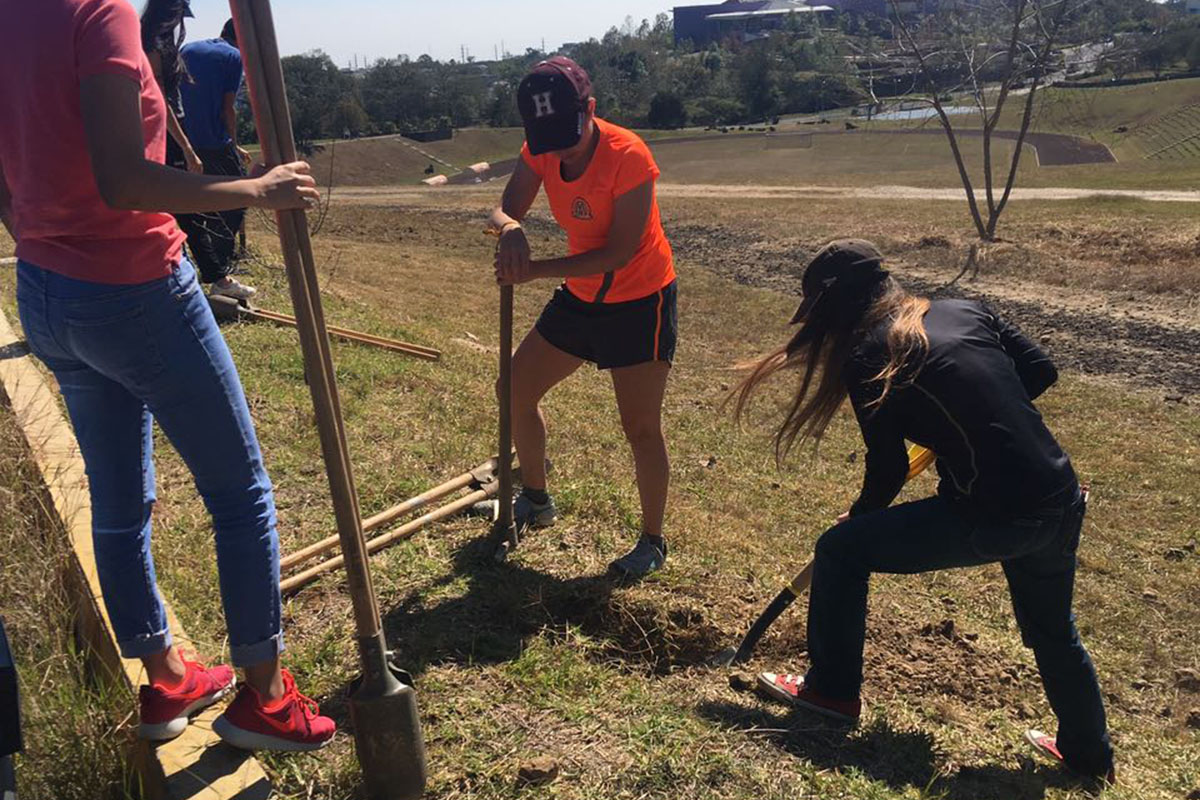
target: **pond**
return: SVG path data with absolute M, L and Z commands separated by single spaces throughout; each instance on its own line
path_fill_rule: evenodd
M 937 113 L 933 107 L 924 105 L 917 108 L 902 109 L 878 113 L 872 116 L 872 120 L 922 120 L 936 117 Z M 964 106 L 943 106 L 943 110 L 949 115 L 954 115 L 974 112 L 976 108 Z

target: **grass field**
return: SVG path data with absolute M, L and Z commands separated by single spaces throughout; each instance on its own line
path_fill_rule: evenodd
M 842 414 L 818 453 L 802 452 L 778 471 L 766 437 L 781 385 L 740 432 L 720 404 L 734 377 L 729 365 L 781 342 L 795 297 L 730 281 L 728 266 L 683 243 L 686 231 L 717 224 L 802 253 L 820 238 L 860 232 L 950 278 L 954 267 L 921 242 L 942 237 L 957 246 L 965 237 L 961 205 L 741 200 L 730 198 L 664 200 L 664 215 L 681 243 L 680 349 L 665 408 L 675 473 L 667 521 L 673 556 L 668 569 L 638 587 L 613 586 L 603 568 L 636 535 L 637 496 L 607 379 L 587 368 L 548 398 L 553 484 L 564 517 L 557 527 L 531 537 L 505 567 L 489 561 L 483 522 L 462 520 L 428 529 L 372 561 L 390 640 L 417 676 L 431 767 L 431 798 L 513 798 L 519 762 L 540 754 L 558 759 L 563 775 L 554 786 L 520 794 L 563 798 L 775 798 L 1067 800 L 1085 795 L 1066 775 L 1030 761 L 1019 736 L 1027 725 L 1054 727 L 1029 653 L 1022 649 L 997 568 L 874 581 L 867 655 L 866 715 L 861 729 L 844 737 L 809 717 L 730 690 L 724 672 L 703 668 L 704 659 L 737 639 L 752 616 L 807 559 L 816 537 L 853 498 L 861 473 L 862 446 L 850 417 Z M 1169 800 L 1200 789 L 1200 733 L 1187 722 L 1200 699 L 1176 673 L 1200 667 L 1196 612 L 1200 604 L 1200 419 L 1193 404 L 1163 403 L 1161 392 L 1068 373 L 1040 405 L 1096 492 L 1081 557 L 1076 609 L 1106 690 L 1122 780 L 1113 800 Z M 315 247 L 330 321 L 443 348 L 444 361 L 432 365 L 339 343 L 335 355 L 363 510 L 373 513 L 461 471 L 493 453 L 496 292 L 489 279 L 490 245 L 477 232 L 491 196 L 480 191 L 439 193 L 383 206 L 336 205 Z M 225 328 L 245 383 L 275 485 L 285 553 L 334 530 L 295 333 L 253 324 Z M 1090 203 L 1013 206 L 1014 255 L 996 260 L 983 280 L 1114 293 L 1124 271 L 1121 245 L 1093 238 L 1132 219 L 1145 244 L 1196 235 L 1194 218 L 1166 204 Z M 160 441 L 156 550 L 163 589 L 207 657 L 219 657 L 225 645 L 207 517 L 177 456 Z M 347 725 L 343 691 L 356 670 L 347 596 L 337 579 L 326 579 L 287 601 L 288 662 L 326 709 Z M 320 755 L 265 759 L 283 798 L 353 798 L 357 782 L 349 733 Z M 755 668 L 803 668 L 803 602 L 763 641 Z M 1182 249 L 1167 268 L 1146 264 L 1126 276 L 1127 285 L 1161 282 L 1162 304 L 1196 295 L 1195 262 Z M 251 275 L 267 308 L 286 310 L 286 289 L 272 237 L 255 223 L 250 239 L 262 256 Z M 130 729 L 124 699 L 73 705 L 99 740 L 116 746 Z M 44 761 L 26 760 L 47 797 L 72 797 L 80 781 Z M 120 766 L 107 750 L 95 756 L 98 786 L 91 796 L 118 797 Z M 538 284 L 517 290 L 518 329 L 527 329 L 551 288 Z M 39 583 L 2 597 L 28 621 L 39 618 L 43 589 Z M 1050 226 L 1084 250 L 1042 272 L 1027 257 L 1058 252 Z M 37 576 L 36 559 L 8 546 L 0 552 L 5 575 Z M 38 681 L 46 658 L 68 665 L 52 636 L 23 668 Z M 561 247 L 547 225 L 533 226 L 539 253 Z M 34 730 L 48 730 L 61 711 L 33 707 Z M 933 490 L 924 477 L 905 496 Z
M 869 123 L 856 117 L 857 131 L 840 131 L 841 121 L 830 126 L 782 125 L 779 132 L 816 135 L 759 137 L 708 133 L 699 130 L 645 132 L 657 159 L 671 181 L 744 185 L 784 185 L 956 187 L 961 183 L 947 142 L 935 120 Z M 1024 153 L 1016 185 L 1034 187 L 1075 187 L 1093 189 L 1197 189 L 1200 185 L 1200 137 L 1188 138 L 1200 132 L 1200 78 L 1137 86 L 1096 89 L 1049 89 L 1041 96 L 1032 131 L 1072 134 L 1103 143 L 1113 151 L 1118 163 L 1041 167 L 1031 148 Z M 315 173 L 323 183 L 339 186 L 378 186 L 417 183 L 431 163 L 436 172 L 452 174 L 477 161 L 496 161 L 515 157 L 523 137 L 519 129 L 468 129 L 456 132 L 453 141 L 418 144 L 395 136 L 333 143 L 312 157 Z M 973 180 L 982 187 L 982 150 L 979 138 L 962 137 L 960 144 Z M 1006 175 L 1014 142 L 999 139 L 992 150 L 995 174 Z M 1000 128 L 1015 129 L 1019 118 L 1020 97 L 1013 97 Z M 967 130 L 980 127 L 974 115 L 954 116 L 955 126 Z M 703 135 L 700 141 L 677 143 L 668 140 L 682 136 Z M 913 135 L 918 128 L 931 133 Z

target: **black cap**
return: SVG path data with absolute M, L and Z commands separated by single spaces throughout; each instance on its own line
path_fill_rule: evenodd
M 537 155 L 576 146 L 582 137 L 588 101 L 592 93 L 591 81 L 586 71 L 572 60 L 563 56 L 555 56 L 536 65 L 530 74 L 525 77 L 519 86 L 517 96 L 518 107 L 524 123 L 527 143 L 532 154 Z
M 799 323 L 811 314 L 823 297 L 827 296 L 845 301 L 856 300 L 877 283 L 887 277 L 889 273 L 882 268 L 883 256 L 877 247 L 869 241 L 857 239 L 843 239 L 831 242 L 821 249 L 806 268 L 802 282 L 803 300 L 791 321 L 792 325 Z M 844 305 L 840 302 L 834 305 Z

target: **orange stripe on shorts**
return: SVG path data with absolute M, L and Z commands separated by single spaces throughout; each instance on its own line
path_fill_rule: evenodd
M 661 288 L 658 293 L 658 301 L 656 313 L 656 326 L 654 338 L 654 346 L 653 355 L 655 361 L 659 360 L 659 345 L 662 323 L 663 291 Z

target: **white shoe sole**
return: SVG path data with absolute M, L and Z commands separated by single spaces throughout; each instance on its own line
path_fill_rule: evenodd
M 1034 729 L 1028 729 L 1025 733 L 1024 737 L 1029 745 L 1034 749 L 1034 751 L 1046 759 L 1054 763 L 1062 763 L 1061 759 L 1044 747 L 1038 740 L 1043 737 L 1049 737 L 1044 732 Z
M 177 737 L 185 731 L 192 715 L 214 704 L 230 694 L 236 686 L 236 679 L 226 688 L 208 697 L 200 699 L 186 708 L 182 714 L 171 720 L 161 723 L 139 723 L 137 734 L 143 740 L 160 742 L 168 741 Z
M 760 673 L 757 678 L 757 684 L 761 692 L 773 699 L 788 705 L 795 705 L 795 698 L 786 691 L 775 684 L 775 681 L 778 676 L 774 673 Z
M 223 715 L 214 720 L 213 729 L 224 742 L 236 748 L 249 751 L 300 752 L 308 752 L 322 749 L 331 742 L 332 738 L 317 743 L 303 743 L 244 730 L 236 726 Z

